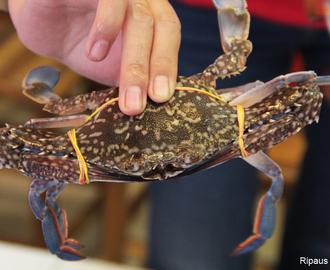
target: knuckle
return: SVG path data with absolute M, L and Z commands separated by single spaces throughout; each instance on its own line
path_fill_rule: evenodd
M 156 24 L 164 28 L 165 27 L 171 30 L 171 31 L 175 31 L 177 32 L 181 30 L 181 24 L 179 18 L 175 15 L 170 14 L 162 12 L 156 16 Z
M 117 35 L 120 30 L 121 26 L 120 22 L 117 21 L 110 18 L 108 19 L 101 19 L 97 21 L 96 19 L 95 23 L 94 34 L 96 36 L 99 38 L 102 38 L 106 40 L 111 39 L 117 36 Z
M 138 23 L 142 23 L 151 26 L 153 26 L 154 22 L 154 19 L 151 12 L 148 7 L 142 4 L 138 3 L 133 3 L 131 4 L 133 19 Z
M 152 62 L 154 68 L 161 69 L 166 69 L 164 70 L 171 68 L 175 63 L 175 59 L 172 57 L 165 55 L 160 55 L 162 56 L 157 56 L 153 57 Z
M 135 79 L 146 80 L 148 76 L 148 69 L 147 65 L 142 62 L 135 62 L 128 64 L 125 69 L 126 73 L 129 76 L 135 78 Z

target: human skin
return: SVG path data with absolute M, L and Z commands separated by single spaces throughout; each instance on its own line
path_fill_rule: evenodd
M 180 42 L 180 23 L 172 7 L 166 0 L 45 0 L 8 0 L 9 12 L 20 39 L 27 48 L 43 56 L 55 58 L 80 74 L 98 82 L 109 85 L 116 85 L 120 86 L 119 99 L 120 108 L 126 115 L 135 115 L 141 113 L 146 105 L 147 95 L 156 102 L 166 102 L 172 95 L 176 84 L 178 53 Z

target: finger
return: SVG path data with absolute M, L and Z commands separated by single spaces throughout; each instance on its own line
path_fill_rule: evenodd
M 85 49 L 85 53 L 90 60 L 95 61 L 101 61 L 106 57 L 122 26 L 125 15 L 127 4 L 127 0 L 99 0 L 97 9 L 95 19 L 86 44 Z
M 153 18 L 150 10 L 145 0 L 130 0 L 127 9 L 125 19 L 123 25 L 123 38 L 122 57 L 120 81 L 119 106 L 123 113 L 130 115 L 135 115 L 141 113 L 144 109 L 146 105 L 147 95 L 147 90 L 149 78 L 149 65 L 150 55 L 153 37 Z
M 149 97 L 156 102 L 164 102 L 171 98 L 174 92 L 177 76 L 178 54 L 181 36 L 181 27 L 180 22 L 174 10 L 167 0 L 148 0 L 148 3 L 151 9 L 155 21 L 154 32 L 154 37 L 150 63 L 150 81 L 148 91 Z

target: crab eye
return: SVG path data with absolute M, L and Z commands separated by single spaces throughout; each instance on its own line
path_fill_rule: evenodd
M 12 130 L 8 130 L 2 133 L 3 138 L 4 137 L 7 137 L 11 135 L 12 134 Z
M 9 129 L 10 130 L 6 130 L 4 133 L 3 132 L 1 136 L 3 139 L 13 141 L 16 137 L 17 139 L 17 135 L 15 134 L 15 130 Z

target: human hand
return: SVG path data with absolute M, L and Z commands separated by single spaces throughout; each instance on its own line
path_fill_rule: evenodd
M 147 93 L 154 102 L 166 102 L 172 95 L 176 84 L 177 68 L 177 57 L 180 41 L 180 24 L 174 10 L 167 0 L 74 0 L 9 0 L 9 12 L 20 39 L 27 48 L 39 54 L 57 59 L 79 73 L 89 78 L 108 85 L 119 85 L 120 89 L 119 98 L 119 106 L 125 114 L 134 115 L 142 112 L 146 105 Z

